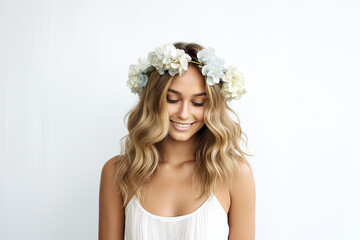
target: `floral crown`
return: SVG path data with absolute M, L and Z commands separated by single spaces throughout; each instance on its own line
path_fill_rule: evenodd
M 131 90 L 134 93 L 140 94 L 147 83 L 150 73 L 156 69 L 161 76 L 167 71 L 172 77 L 176 74 L 182 75 L 184 71 L 188 69 L 188 64 L 189 62 L 197 64 L 200 66 L 202 73 L 206 78 L 207 83 L 209 86 L 222 82 L 221 90 L 226 100 L 238 99 L 247 92 L 244 86 L 244 75 L 233 66 L 225 67 L 225 61 L 215 55 L 215 51 L 211 48 L 203 49 L 197 53 L 198 62 L 192 61 L 190 56 L 182 49 L 178 49 L 172 44 L 166 44 L 157 48 L 149 53 L 147 58 L 138 58 L 138 64 L 130 65 L 127 85 Z

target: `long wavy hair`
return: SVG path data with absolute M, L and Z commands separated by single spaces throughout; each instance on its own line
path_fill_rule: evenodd
M 168 90 L 174 78 L 166 72 L 162 76 L 155 70 L 150 75 L 147 83 L 140 96 L 139 102 L 131 111 L 127 113 L 124 120 L 128 118 L 127 122 L 128 134 L 121 139 L 121 153 L 117 159 L 116 168 L 116 175 L 115 179 L 118 185 L 123 201 L 123 207 L 130 197 L 130 190 L 134 191 L 138 199 L 142 199 L 141 191 L 146 184 L 150 181 L 160 162 L 159 147 L 168 135 L 169 127 L 169 119 L 167 111 L 167 103 L 166 99 Z M 208 99 L 208 103 L 204 115 L 204 126 L 196 133 L 201 141 L 197 141 L 194 156 L 196 162 L 195 175 L 199 180 L 203 189 L 200 198 L 204 196 L 209 197 L 211 193 L 215 190 L 217 183 L 223 183 L 228 184 L 234 176 L 238 165 L 240 161 L 250 166 L 245 156 L 253 156 L 244 152 L 240 147 L 241 140 L 247 146 L 247 135 L 241 131 L 239 116 L 230 108 L 221 92 L 221 83 L 210 86 L 205 84 L 206 92 Z M 189 43 L 179 42 L 174 44 L 175 48 L 182 49 L 191 57 L 193 61 L 198 61 L 196 53 L 204 48 L 200 45 L 195 43 Z M 196 67 L 200 72 L 201 70 L 197 64 L 189 63 Z M 236 121 L 230 117 L 229 112 L 235 116 Z

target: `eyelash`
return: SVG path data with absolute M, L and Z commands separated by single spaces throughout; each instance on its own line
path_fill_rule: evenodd
M 170 103 L 175 103 L 179 101 L 177 100 L 172 100 L 168 99 L 166 100 Z M 204 103 L 199 104 L 201 103 L 194 103 L 194 102 L 192 103 L 196 106 L 200 106 L 199 107 L 204 105 Z

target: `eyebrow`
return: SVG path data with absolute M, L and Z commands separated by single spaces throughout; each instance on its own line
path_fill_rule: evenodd
M 172 92 L 181 96 L 183 95 L 181 93 L 177 91 L 172 89 L 168 89 L 169 92 Z M 206 97 L 206 93 L 204 92 L 201 93 L 193 94 L 192 97 L 202 96 L 205 95 Z

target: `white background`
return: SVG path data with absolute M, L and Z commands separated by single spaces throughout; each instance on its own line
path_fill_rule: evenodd
M 229 64 L 237 66 L 245 75 L 247 92 L 242 99 L 231 104 L 240 117 L 243 130 L 247 134 L 249 143 L 247 152 L 254 155 L 248 161 L 253 165 L 256 188 L 256 240 L 360 239 L 360 190 L 359 185 L 360 155 L 359 68 L 360 64 L 359 1 L 306 0 L 300 1 L 185 1 L 110 1 L 0 0 L 0 217 L 0 239 L 98 239 L 98 196 L 101 168 L 106 161 L 120 152 L 120 138 L 126 134 L 124 115 L 136 104 L 137 98 L 126 86 L 128 66 L 161 44 L 179 41 L 196 42 L 215 49 L 217 54 Z

